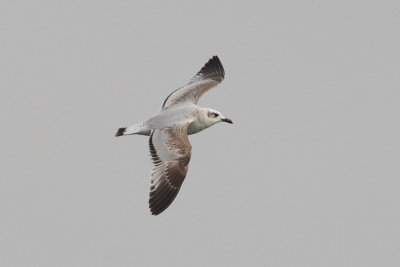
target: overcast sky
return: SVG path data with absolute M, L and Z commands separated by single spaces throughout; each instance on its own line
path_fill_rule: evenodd
M 393 1 L 204 1 L 32 1 L 3 1 L 0 5 L 0 160 L 0 266 L 123 266 L 400 266 L 400 125 L 400 3 Z M 151 168 L 147 136 L 113 137 L 117 128 L 134 124 L 158 112 L 165 97 L 173 90 L 185 84 L 214 54 L 219 56 L 225 68 L 225 80 L 201 99 L 199 105 L 216 109 L 233 120 L 234 124 L 218 124 L 190 138 L 193 148 L 189 171 L 182 188 L 172 205 L 160 216 L 151 216 L 148 208 L 149 176 Z

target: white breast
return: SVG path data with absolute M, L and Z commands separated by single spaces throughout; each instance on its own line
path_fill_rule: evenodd
M 211 121 L 206 121 L 208 120 L 200 119 L 198 116 L 196 120 L 195 120 L 189 125 L 187 133 L 188 133 L 188 135 L 194 134 L 199 132 L 215 124 L 215 122 Z

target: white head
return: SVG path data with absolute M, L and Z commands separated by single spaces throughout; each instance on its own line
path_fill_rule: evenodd
M 219 112 L 215 110 L 209 108 L 205 108 L 203 111 L 203 118 L 204 122 L 210 126 L 215 124 L 219 122 L 226 122 L 231 124 L 233 123 L 232 120 L 229 119 L 225 117 Z

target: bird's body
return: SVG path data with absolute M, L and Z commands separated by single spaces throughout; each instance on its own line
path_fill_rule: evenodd
M 190 122 L 187 133 L 189 135 L 197 133 L 213 125 L 214 121 L 207 120 L 207 113 L 209 109 L 203 108 L 197 105 L 190 103 L 183 103 L 172 106 L 168 109 L 162 110 L 157 114 L 149 119 L 139 123 L 131 126 L 126 129 L 123 135 L 132 135 L 136 134 L 149 136 L 152 130 L 172 127 L 177 125 L 181 125 Z
M 212 109 L 200 107 L 197 103 L 201 95 L 221 82 L 224 77 L 224 70 L 218 57 L 214 56 L 190 81 L 187 85 L 176 90 L 169 95 L 163 103 L 161 111 L 157 114 L 149 119 L 125 128 L 121 128 L 117 131 L 116 136 L 129 135 L 143 135 L 150 136 L 149 143 L 150 151 L 154 166 L 151 176 L 150 189 L 150 208 L 153 215 L 159 214 L 167 208 L 172 202 L 176 196 L 186 176 L 191 155 L 191 146 L 187 136 L 191 134 L 197 133 L 221 121 L 232 123 L 232 121 L 222 116 L 219 112 Z

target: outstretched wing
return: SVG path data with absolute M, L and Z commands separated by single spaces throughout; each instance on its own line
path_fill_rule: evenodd
M 223 66 L 221 62 L 217 56 L 215 56 L 210 59 L 196 75 L 191 79 L 187 85 L 176 90 L 169 95 L 165 100 L 163 104 L 162 109 L 164 109 L 176 104 L 188 101 L 197 104 L 200 97 L 206 92 L 216 86 L 223 81 L 225 73 Z
M 191 156 L 191 146 L 187 134 L 188 124 L 165 129 L 159 129 L 153 130 L 150 136 L 149 143 L 150 151 L 154 166 L 151 174 L 149 207 L 153 215 L 157 215 L 164 211 L 174 200 L 186 176 L 188 170 L 188 166 Z

